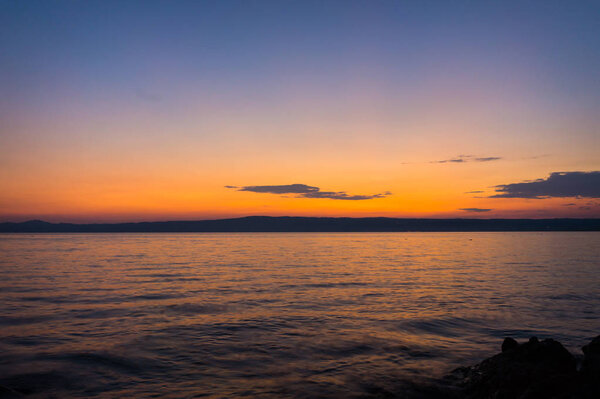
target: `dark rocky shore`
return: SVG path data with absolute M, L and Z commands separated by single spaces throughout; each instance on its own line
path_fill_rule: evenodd
M 433 388 L 429 393 L 423 392 L 423 397 L 478 399 L 540 399 L 544 398 L 595 399 L 600 398 L 600 335 L 582 348 L 583 356 L 574 356 L 559 342 L 552 339 L 539 340 L 534 336 L 527 342 L 520 344 L 512 338 L 506 338 L 502 344 L 500 353 L 473 366 L 467 367 L 460 367 L 444 378 L 439 387 Z

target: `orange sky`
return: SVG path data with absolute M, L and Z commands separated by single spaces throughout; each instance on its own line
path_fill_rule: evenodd
M 549 195 L 547 199 L 491 198 L 496 186 L 548 178 L 552 172 L 600 171 L 600 46 L 593 14 L 584 10 L 532 8 L 495 10 L 502 5 L 473 6 L 472 10 L 445 9 L 435 13 L 415 6 L 359 5 L 341 10 L 332 3 L 314 11 L 311 5 L 289 4 L 290 10 L 271 4 L 263 9 L 240 7 L 239 13 L 217 5 L 174 6 L 167 14 L 157 4 L 136 12 L 113 5 L 89 4 L 64 5 L 66 10 L 23 8 L 17 4 L 3 6 L 9 22 L 1 28 L 0 85 L 6 89 L 0 107 L 0 221 L 46 220 L 79 222 L 195 219 L 258 215 L 446 217 L 600 217 L 600 200 L 596 194 Z M 318 187 L 321 191 L 363 195 L 391 192 L 390 196 L 364 200 L 345 200 L 238 191 L 224 186 L 290 185 L 295 183 Z M 463 162 L 437 162 L 463 156 Z M 106 11 L 106 20 L 93 17 Z M 521 18 L 529 23 L 514 25 Z

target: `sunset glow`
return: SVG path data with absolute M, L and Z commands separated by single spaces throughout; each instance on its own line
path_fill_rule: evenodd
M 253 215 L 531 218 L 600 216 L 600 194 L 560 196 L 552 193 L 539 198 L 496 197 L 498 186 L 549 178 L 554 172 L 592 172 L 600 170 L 600 48 L 597 3 L 533 3 L 516 9 L 505 2 L 458 5 L 442 2 L 431 8 L 414 6 L 420 2 L 223 2 L 187 2 L 167 8 L 168 2 L 149 2 L 135 9 L 117 2 L 67 2 L 60 8 L 45 2 L 3 2 L 0 6 L 0 84 L 3 94 L 0 104 L 0 221 L 46 220 L 79 222 L 206 219 Z M 390 195 L 364 199 L 311 198 L 292 194 L 254 192 L 225 187 L 272 186 L 300 184 L 350 196 Z M 596 174 L 585 174 L 584 187 L 597 181 Z

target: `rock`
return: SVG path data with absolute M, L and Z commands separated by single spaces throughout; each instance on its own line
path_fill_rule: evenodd
M 600 335 L 596 337 L 588 344 L 582 347 L 582 351 L 587 355 L 588 354 L 600 354 Z
M 0 385 L 0 399 L 14 399 L 21 398 L 24 396 L 19 393 L 7 387 Z
M 502 352 L 474 366 L 455 370 L 453 377 L 464 390 L 464 397 L 473 399 L 488 398 L 517 398 L 522 399 L 545 398 L 570 398 L 578 379 L 575 358 L 557 341 L 550 339 L 540 341 L 533 336 L 527 343 L 519 344 L 512 338 L 505 339 L 502 345 Z
M 584 354 L 584 358 L 582 367 L 585 371 L 594 373 L 598 376 L 600 376 L 600 336 L 597 336 L 588 344 L 582 347 L 582 350 Z
M 582 379 L 581 384 L 583 391 L 588 392 L 595 398 L 600 397 L 600 336 L 597 336 L 588 344 L 582 347 L 582 349 L 584 356 L 582 363 L 581 372 Z
M 504 340 L 501 347 L 502 352 L 505 352 L 514 349 L 518 347 L 518 345 L 517 341 L 510 337 L 508 337 L 504 339 Z

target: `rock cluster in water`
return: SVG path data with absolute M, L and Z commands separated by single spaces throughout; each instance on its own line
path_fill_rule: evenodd
M 455 393 L 457 397 L 469 399 L 518 399 L 557 398 L 585 399 L 600 398 L 600 335 L 582 348 L 584 356 L 580 362 L 560 343 L 552 339 L 539 340 L 534 336 L 527 342 L 520 344 L 512 338 L 506 338 L 502 345 L 502 352 L 474 366 L 458 368 L 446 379 L 448 383 L 458 389 Z

